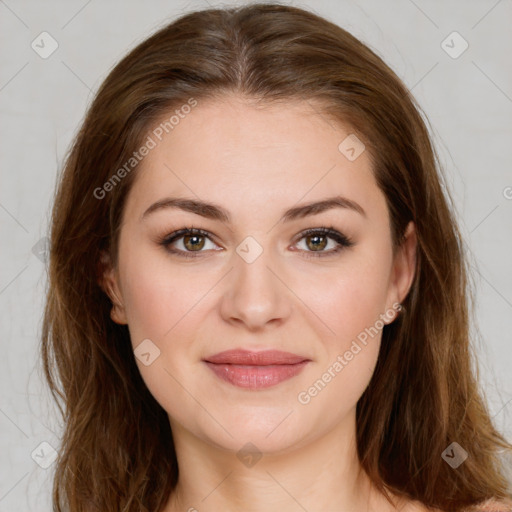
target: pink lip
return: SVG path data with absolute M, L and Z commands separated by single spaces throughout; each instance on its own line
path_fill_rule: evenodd
M 208 367 L 220 378 L 238 387 L 256 389 L 271 387 L 298 374 L 310 360 L 295 354 L 279 351 L 271 350 L 256 352 L 234 349 L 213 355 L 204 360 Z

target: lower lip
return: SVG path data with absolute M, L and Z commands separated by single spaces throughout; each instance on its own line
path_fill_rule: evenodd
M 279 365 L 257 366 L 226 364 L 216 364 L 205 361 L 208 367 L 220 378 L 238 387 L 252 389 L 261 389 L 270 387 L 276 385 L 297 375 L 303 370 L 308 361 L 304 361 L 296 364 Z

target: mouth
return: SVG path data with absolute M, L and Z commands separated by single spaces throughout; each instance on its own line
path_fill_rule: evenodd
M 256 352 L 252 352 L 244 350 L 228 350 L 209 357 L 203 360 L 218 378 L 238 387 L 249 389 L 261 389 L 274 386 L 299 374 L 310 360 L 302 356 L 286 352 L 271 350 Z

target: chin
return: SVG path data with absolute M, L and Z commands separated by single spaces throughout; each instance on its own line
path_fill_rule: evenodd
M 241 406 L 232 408 L 232 413 L 228 415 L 216 416 L 218 423 L 208 418 L 206 423 L 197 424 L 188 428 L 204 440 L 226 450 L 237 452 L 245 450 L 253 450 L 268 454 L 276 454 L 289 451 L 307 442 L 308 423 L 304 417 L 299 415 L 297 409 L 290 406 L 286 407 L 255 407 Z

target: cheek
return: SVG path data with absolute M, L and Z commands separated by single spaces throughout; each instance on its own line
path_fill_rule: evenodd
M 321 340 L 323 353 L 310 377 L 296 397 L 303 414 L 314 422 L 319 430 L 328 425 L 334 425 L 354 408 L 372 378 L 379 353 L 382 331 L 384 324 L 381 315 L 386 314 L 386 280 L 382 278 L 381 269 L 374 266 L 366 272 L 355 272 L 325 283 L 326 292 L 314 307 L 321 311 L 321 318 L 335 334 L 322 336 Z
M 390 259 L 385 257 L 378 261 L 374 258 L 362 258 L 358 256 L 354 261 L 349 263 L 342 269 L 325 275 L 322 282 L 316 282 L 316 289 L 320 290 L 309 298 L 326 323 L 335 333 L 327 337 L 334 340 L 340 349 L 367 329 L 372 327 L 386 311 L 390 271 Z
M 160 339 L 167 330 L 171 329 L 178 320 L 179 316 L 185 313 L 182 309 L 184 303 L 183 298 L 172 293 L 162 276 L 142 271 L 127 279 L 123 292 L 125 299 L 125 306 L 127 319 L 134 346 L 141 339 L 149 338 L 156 340 Z
M 178 421 L 184 424 L 190 421 L 191 411 L 197 411 L 197 405 L 191 396 L 184 391 L 182 387 L 193 388 L 187 382 L 200 382 L 201 378 L 198 365 L 192 364 L 191 349 L 194 350 L 194 334 L 197 330 L 197 315 L 202 313 L 200 299 L 212 285 L 204 276 L 202 280 L 189 279 L 190 273 L 180 272 L 177 266 L 169 265 L 165 258 L 155 256 L 140 249 L 133 248 L 121 267 L 121 278 L 123 282 L 123 295 L 132 346 L 135 351 L 137 366 L 146 385 L 157 402 Z M 150 352 L 149 364 L 145 364 L 143 358 L 136 357 L 138 353 Z M 143 351 L 136 348 L 146 346 Z
M 320 362 L 317 378 L 321 381 L 316 387 L 320 388 L 327 383 L 330 389 L 316 405 L 328 407 L 329 400 L 350 406 L 356 403 L 371 379 L 379 353 L 382 330 L 385 324 L 384 320 L 390 320 L 390 316 L 383 319 L 383 315 L 389 314 L 386 303 L 391 263 L 391 257 L 380 250 L 381 258 L 377 259 L 370 254 L 365 257 L 360 256 L 348 261 L 344 267 L 335 273 L 331 272 L 316 282 L 317 293 L 309 295 L 310 304 L 329 328 L 329 332 L 322 337 L 324 356 Z M 313 283 L 309 283 L 311 291 Z
M 177 265 L 173 265 L 161 254 L 159 249 L 131 246 L 125 253 L 125 258 L 120 264 L 121 281 L 123 285 L 123 295 L 127 319 L 132 337 L 132 342 L 135 346 L 142 339 L 149 338 L 157 341 L 161 340 L 172 331 L 187 314 L 201 296 L 201 290 L 208 290 L 208 283 L 204 279 L 195 281 L 190 279 L 190 273 L 184 273 Z

